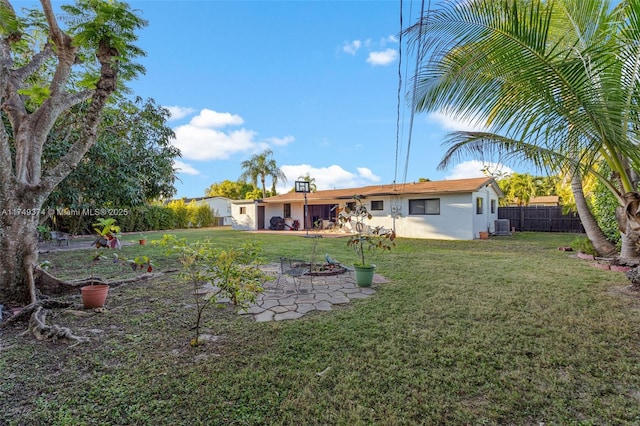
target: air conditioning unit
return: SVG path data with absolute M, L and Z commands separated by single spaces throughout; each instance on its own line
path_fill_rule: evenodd
M 495 220 L 495 230 L 494 235 L 501 236 L 509 236 L 511 235 L 510 228 L 510 223 L 509 219 L 499 219 Z

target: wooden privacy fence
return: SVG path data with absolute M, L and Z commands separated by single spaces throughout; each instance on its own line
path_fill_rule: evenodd
M 511 228 L 518 231 L 557 232 L 584 233 L 584 229 L 579 218 L 575 213 L 563 214 L 561 206 L 524 206 L 522 207 L 498 207 L 498 219 L 509 219 Z

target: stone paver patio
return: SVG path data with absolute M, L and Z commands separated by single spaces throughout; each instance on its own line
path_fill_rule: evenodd
M 251 306 L 245 311 L 239 311 L 243 315 L 252 315 L 257 322 L 289 320 L 299 318 L 309 312 L 316 311 L 331 311 L 333 305 L 341 305 L 350 303 L 352 299 L 360 299 L 369 297 L 376 293 L 376 288 L 379 284 L 389 282 L 383 277 L 375 273 L 373 286 L 369 288 L 359 287 L 355 285 L 354 271 L 348 271 L 344 274 L 325 276 L 294 276 L 281 273 L 281 267 L 279 263 L 265 265 L 264 270 L 277 278 L 265 284 L 265 291 L 258 296 L 255 304 Z

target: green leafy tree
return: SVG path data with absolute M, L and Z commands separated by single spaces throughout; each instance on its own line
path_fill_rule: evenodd
M 287 179 L 285 174 L 277 167 L 277 162 L 272 158 L 273 152 L 268 149 L 261 153 L 254 155 L 248 160 L 243 161 L 241 165 L 243 172 L 240 177 L 240 180 L 245 182 L 250 181 L 258 189 L 258 179 L 260 179 L 262 194 L 262 198 L 267 198 L 266 179 L 271 177 L 272 183 L 272 195 L 275 195 L 275 187 L 278 181 L 282 181 L 286 183 Z
M 10 1 L 4 0 L 0 4 L 2 27 L 0 31 L 0 96 L 2 108 L 0 131 L 0 205 L 7 211 L 0 218 L 0 299 L 21 303 L 38 302 L 34 272 L 37 262 L 37 215 L 21 213 L 39 210 L 53 190 L 74 170 L 97 139 L 102 114 L 112 95 L 144 69 L 134 61 L 144 53 L 135 46 L 136 32 L 147 24 L 127 4 L 114 0 L 79 0 L 73 5 L 61 5 L 65 18 L 64 26 L 60 23 L 49 0 L 41 0 L 41 10 L 28 12 L 22 17 L 16 15 Z M 70 142 L 61 151 L 57 161 L 47 163 L 43 154 L 52 140 L 48 135 L 61 124 L 65 123 Z M 59 120 L 66 114 L 74 114 L 75 120 Z M 42 44 L 42 34 L 47 40 Z
M 246 194 L 252 191 L 255 187 L 249 183 L 238 181 L 225 180 L 218 183 L 213 183 L 210 187 L 205 190 L 205 195 L 211 197 L 217 196 L 224 197 L 234 200 L 239 200 L 246 199 Z
M 251 199 L 255 200 L 257 199 L 264 198 L 264 195 L 262 191 L 256 187 L 255 187 L 250 191 L 245 194 L 245 199 Z M 267 195 L 269 194 L 267 191 Z
M 504 178 L 498 181 L 499 185 L 505 194 L 505 200 L 509 202 L 510 204 L 515 203 L 519 205 L 528 205 L 531 198 L 537 195 L 536 179 L 531 174 L 526 174 L 512 173 L 509 178 Z
M 619 227 L 622 233 L 621 259 L 640 261 L 640 224 L 636 214 L 640 199 L 635 171 L 640 163 L 640 152 L 637 148 L 639 111 L 640 4 L 638 0 L 623 1 L 615 7 L 606 0 L 516 0 L 507 2 L 477 1 L 444 3 L 408 31 L 423 56 L 414 91 L 418 111 L 444 110 L 458 117 L 470 118 L 484 124 L 488 131 L 453 132 L 446 141 L 449 149 L 439 166 L 444 167 L 466 154 L 495 161 L 524 161 L 570 176 L 577 209 L 588 236 L 600 254 L 609 254 L 617 252 L 597 224 L 585 199 L 582 184 L 582 176 L 594 175 L 614 195 L 619 207 Z M 597 167 L 605 162 L 611 170 L 611 175 L 600 174 Z
M 134 207 L 159 198 L 171 198 L 175 192 L 174 184 L 176 176 L 172 161 L 179 156 L 179 150 L 170 144 L 175 134 L 166 124 L 168 111 L 160 107 L 151 99 L 144 101 L 137 97 L 134 101 L 122 99 L 113 107 L 105 108 L 97 140 L 76 168 L 54 190 L 47 200 L 46 206 L 52 208 L 65 207 L 69 208 Z M 57 161 L 62 153 L 60 148 L 64 143 L 64 135 L 57 132 L 50 132 L 51 143 L 47 147 L 45 154 L 48 163 Z M 68 126 L 60 124 L 60 131 Z

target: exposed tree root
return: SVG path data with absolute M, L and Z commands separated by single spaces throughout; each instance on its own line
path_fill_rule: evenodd
M 29 327 L 23 334 L 33 334 L 37 340 L 50 339 L 54 341 L 63 340 L 75 342 L 72 346 L 91 340 L 89 338 L 75 335 L 71 329 L 57 325 L 46 325 L 46 309 L 56 309 L 73 307 L 74 303 L 52 299 L 44 298 L 22 308 L 20 312 L 0 323 L 0 328 L 29 318 Z M 99 278 L 92 278 L 75 281 L 66 281 L 58 279 L 43 269 L 36 267 L 34 273 L 38 293 L 53 296 L 59 296 L 77 293 L 78 289 L 86 285 L 97 284 L 104 284 L 114 287 L 130 283 L 147 280 L 169 273 L 175 272 L 178 270 L 168 270 L 163 272 L 147 273 L 128 279 L 113 281 L 105 281 Z
M 51 309 L 63 309 L 68 308 L 73 306 L 73 302 L 67 302 L 51 299 L 44 299 L 26 306 L 23 308 L 16 314 L 4 321 L 0 323 L 0 328 L 4 327 L 10 324 L 25 320 L 31 316 L 36 310 L 40 308 Z
M 88 337 L 78 336 L 73 333 L 69 328 L 56 325 L 46 325 L 46 317 L 47 311 L 42 306 L 38 306 L 31 316 L 28 328 L 23 334 L 33 333 L 37 340 L 43 340 L 50 339 L 54 341 L 65 340 L 76 342 L 72 346 L 91 340 Z
M 98 277 L 90 278 L 74 281 L 67 281 L 57 278 L 50 274 L 45 270 L 37 267 L 34 274 L 37 288 L 42 294 L 53 296 L 58 296 L 76 293 L 79 288 L 88 285 L 103 284 L 115 287 L 122 285 L 151 279 L 172 271 L 149 273 L 142 274 L 135 277 L 122 280 L 110 281 L 106 281 Z

